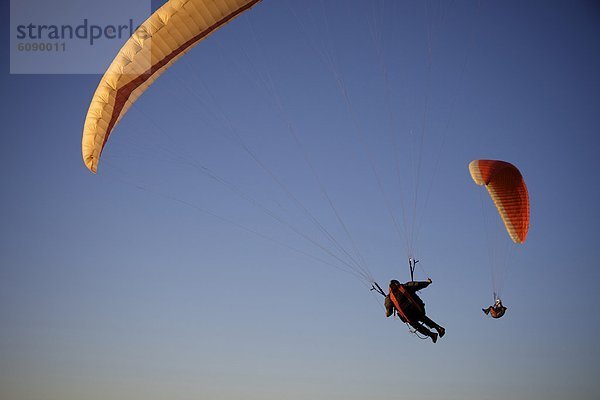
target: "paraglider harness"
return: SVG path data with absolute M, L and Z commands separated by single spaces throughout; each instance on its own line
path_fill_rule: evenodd
M 410 332 L 422 339 L 426 339 L 426 337 L 421 337 L 416 330 L 410 324 L 423 324 L 417 321 L 414 321 L 406 315 L 400 306 L 398 301 L 392 290 L 389 291 L 389 296 L 394 306 L 394 315 L 397 315 L 403 323 L 404 322 L 408 327 Z M 425 313 L 420 303 L 415 300 L 410 292 L 406 290 L 402 284 L 398 288 L 399 292 L 420 312 Z M 411 278 L 411 282 L 414 282 L 414 271 L 416 264 L 420 261 L 409 258 L 409 266 Z M 388 297 L 377 282 L 372 282 L 372 287 L 369 291 L 376 291 L 385 297 Z
M 494 299 L 494 303 L 490 308 L 490 313 L 493 318 L 500 318 L 504 315 L 507 308 L 503 305 L 501 300 L 499 296 L 498 296 L 496 292 L 493 293 Z

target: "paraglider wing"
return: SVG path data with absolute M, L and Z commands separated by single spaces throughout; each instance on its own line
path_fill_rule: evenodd
M 169 67 L 194 46 L 215 31 L 260 1 L 261 0 L 169 0 L 146 20 L 134 33 L 122 47 L 102 78 L 93 97 L 85 120 L 82 141 L 82 157 L 87 168 L 96 173 L 100 156 L 112 130 L 138 97 Z
M 505 161 L 493 160 L 474 160 L 469 165 L 469 170 L 473 179 L 476 184 L 485 186 L 489 193 L 499 213 L 512 240 L 516 243 L 524 243 L 529 229 L 530 209 L 528 192 L 523 178 L 519 170 L 513 165 Z

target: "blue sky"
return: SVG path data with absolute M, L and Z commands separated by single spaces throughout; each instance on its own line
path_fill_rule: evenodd
M 299 4 L 266 0 L 198 46 L 159 79 L 140 99 L 115 130 L 105 150 L 97 176 L 87 171 L 81 159 L 81 133 L 85 115 L 100 75 L 11 75 L 5 40 L 1 92 L 4 125 L 0 161 L 3 186 L 0 237 L 0 394 L 10 399 L 361 399 L 365 398 L 466 399 L 590 399 L 599 397 L 600 349 L 595 337 L 600 321 L 596 310 L 599 248 L 597 244 L 599 191 L 596 177 L 600 99 L 600 8 L 593 2 L 471 2 L 309 1 Z M 381 299 L 330 254 L 338 252 L 296 203 L 300 203 L 350 253 L 354 243 L 373 277 L 383 286 L 392 278 L 408 280 L 407 247 L 421 260 L 415 278 L 432 278 L 433 284 L 421 293 L 430 316 L 448 329 L 436 345 L 413 336 L 399 320 L 385 319 Z M 497 158 L 515 163 L 524 175 L 531 196 L 531 227 L 526 244 L 515 250 L 502 236 L 488 241 L 485 232 L 502 233 L 484 190 L 472 182 L 466 165 L 475 158 Z M 505 247 L 503 297 L 509 313 L 501 320 L 485 319 L 480 308 L 492 302 L 490 250 Z M 411 198 L 418 191 L 416 228 L 402 224 L 402 215 L 415 216 Z M 352 239 L 334 215 L 319 181 L 334 205 Z M 408 247 L 406 231 L 418 234 Z M 319 53 L 336 60 L 330 68 Z M 395 229 L 386 200 L 401 229 Z

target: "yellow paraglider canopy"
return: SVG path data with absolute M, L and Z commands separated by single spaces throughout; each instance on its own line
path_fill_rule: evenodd
M 146 20 L 134 33 L 122 47 L 102 78 L 93 97 L 85 120 L 82 141 L 82 155 L 86 167 L 96 174 L 101 153 L 114 127 L 140 95 L 168 68 L 195 45 L 212 33 L 260 1 L 261 0 L 169 0 Z

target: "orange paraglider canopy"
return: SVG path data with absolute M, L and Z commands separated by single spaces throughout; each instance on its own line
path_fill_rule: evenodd
M 513 165 L 505 161 L 493 160 L 474 160 L 469 165 L 469 170 L 473 179 L 476 184 L 485 186 L 489 193 L 499 213 L 512 240 L 516 243 L 524 243 L 529 229 L 530 207 L 528 192 L 523 178 L 519 170 Z

